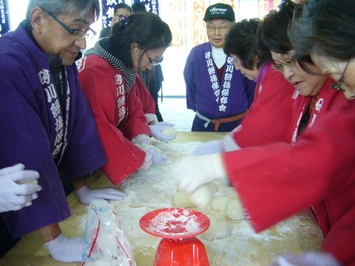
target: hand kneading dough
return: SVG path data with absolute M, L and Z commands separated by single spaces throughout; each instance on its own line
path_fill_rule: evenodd
M 216 187 L 213 183 L 209 183 L 199 187 L 196 191 L 191 194 L 190 195 L 186 193 L 181 191 L 177 191 L 173 196 L 172 203 L 173 206 L 178 207 L 198 207 L 205 208 L 209 206 L 211 202 L 216 191 Z
M 243 208 L 238 198 L 233 198 L 228 202 L 226 206 L 225 213 L 227 217 L 234 220 L 243 218 L 244 217 L 244 213 Z
M 190 196 L 192 202 L 196 204 L 197 207 L 203 208 L 207 208 L 211 203 L 213 199 L 214 193 L 215 195 L 216 190 L 215 186 L 212 184 L 211 183 L 201 186 L 193 192 Z
M 162 132 L 164 135 L 169 136 L 175 136 L 177 133 L 176 129 L 173 127 L 168 127 L 164 129 L 163 128 Z
M 158 148 L 152 145 L 147 145 L 144 147 L 143 148 L 144 151 L 148 151 L 151 147 L 154 147 L 158 153 L 162 154 L 163 152 Z

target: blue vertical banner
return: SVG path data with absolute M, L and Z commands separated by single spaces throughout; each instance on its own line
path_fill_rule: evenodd
M 136 2 L 140 2 L 144 4 L 146 8 L 147 11 L 150 12 L 154 13 L 158 15 L 159 15 L 159 5 L 158 0 L 134 0 L 135 4 Z
M 111 21 L 114 14 L 114 10 L 115 6 L 119 3 L 123 3 L 126 1 L 118 0 L 102 0 L 102 22 L 103 28 L 105 28 L 111 26 Z
M 9 31 L 9 16 L 7 0 L 0 0 L 0 17 L 1 21 L 0 22 L 0 37 Z

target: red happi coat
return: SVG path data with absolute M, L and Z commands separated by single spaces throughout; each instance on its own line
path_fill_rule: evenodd
M 227 138 L 231 137 L 241 148 L 262 145 L 278 141 L 289 142 L 292 132 L 290 125 L 290 122 L 293 118 L 292 107 L 294 101 L 293 95 L 295 91 L 294 86 L 291 84 L 284 78 L 282 73 L 276 71 L 272 68 L 272 64 L 268 64 L 262 77 L 255 90 L 254 100 L 248 113 L 248 114 L 243 121 Z
M 136 81 L 131 88 L 127 88 L 122 73 L 116 68 L 115 68 L 104 59 L 95 55 L 90 55 L 83 58 L 79 65 L 81 66 L 79 76 L 80 83 L 92 109 L 102 142 L 109 162 L 101 168 L 114 185 L 118 185 L 123 181 L 143 164 L 146 152 L 139 148 L 131 142 L 133 138 L 141 134 L 149 135 L 149 131 L 141 102 L 137 96 L 137 87 Z
M 334 81 L 328 80 L 319 96 L 307 127 L 298 137 L 293 139 L 294 143 L 290 144 L 280 142 L 256 147 L 245 148 L 241 150 L 223 154 L 226 167 L 230 181 L 239 194 L 243 205 L 254 229 L 259 232 L 311 206 L 312 212 L 323 233 L 325 238 L 322 249 L 333 254 L 338 260 L 346 265 L 354 265 L 355 261 L 355 173 L 354 169 L 355 155 L 355 102 L 346 100 L 342 92 L 336 91 L 329 88 L 329 84 Z M 299 96 L 294 105 L 295 116 L 294 123 L 294 131 L 296 136 L 299 114 L 305 111 L 311 98 Z
M 151 94 L 146 86 L 138 74 L 136 76 L 136 87 L 137 89 L 135 91 L 142 104 L 143 110 L 146 117 L 148 123 L 152 121 L 158 121 L 158 120 L 155 113 L 156 113 L 155 103 L 153 98 Z

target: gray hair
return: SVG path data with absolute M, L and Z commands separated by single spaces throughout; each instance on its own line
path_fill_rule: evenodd
M 28 6 L 26 15 L 26 19 L 29 20 L 30 18 L 30 14 L 33 8 L 39 7 L 47 11 L 55 16 L 57 16 L 61 14 L 65 14 L 76 13 L 83 17 L 90 11 L 93 10 L 94 14 L 95 20 L 97 20 L 100 14 L 100 7 L 99 0 L 30 0 Z

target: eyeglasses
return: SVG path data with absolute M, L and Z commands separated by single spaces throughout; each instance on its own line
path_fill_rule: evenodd
M 213 25 L 208 25 L 207 27 L 207 31 L 210 33 L 215 32 L 217 30 L 221 33 L 226 33 L 229 29 L 229 27 L 227 26 L 219 26 L 217 27 Z
M 341 77 L 337 82 L 330 84 L 330 86 L 331 88 L 336 90 L 340 90 L 344 91 L 344 89 L 342 87 L 341 83 L 343 82 L 345 73 L 349 64 L 350 60 L 351 59 L 349 59 Z
M 149 64 L 153 66 L 156 66 L 162 63 L 163 59 L 163 57 L 161 57 L 158 59 L 154 61 L 150 58 L 146 51 L 145 52 L 145 53 L 149 61 Z
M 59 24 L 68 32 L 78 40 L 89 39 L 93 38 L 97 33 L 92 29 L 90 27 L 86 32 L 81 30 L 75 29 L 73 29 L 69 27 L 62 22 L 55 16 L 49 12 L 48 12 L 43 9 L 42 10 L 50 16 Z
M 296 63 L 296 61 L 295 57 L 290 58 L 292 59 L 288 59 L 284 61 L 279 64 L 274 63 L 272 67 L 274 70 L 282 72 L 284 71 L 284 67 L 290 68 L 289 69 L 294 67 Z

